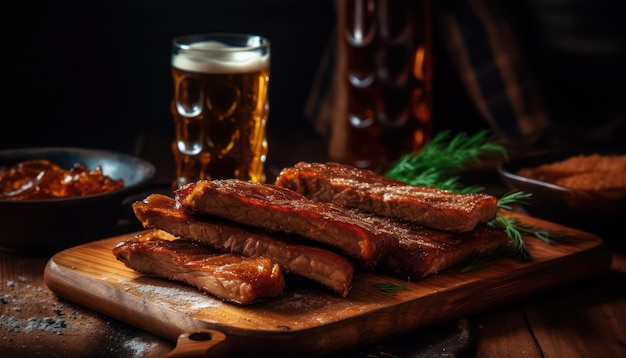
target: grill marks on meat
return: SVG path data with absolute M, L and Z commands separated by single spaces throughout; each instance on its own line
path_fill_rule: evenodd
M 199 246 L 190 241 L 180 239 L 171 241 L 152 237 L 149 233 L 146 237 L 120 242 L 113 250 L 114 255 L 128 267 L 139 272 L 155 275 L 177 281 L 186 283 L 214 296 L 230 302 L 245 305 L 251 304 L 261 298 L 278 296 L 284 288 L 285 280 L 279 266 L 266 258 L 251 258 L 225 253 L 218 253 L 213 250 Z
M 431 228 L 455 232 L 470 232 L 480 223 L 489 221 L 496 216 L 498 209 L 496 197 L 485 194 L 458 194 L 435 188 L 410 185 L 384 177 L 371 171 L 337 163 L 309 163 L 301 162 L 292 167 L 285 168 L 277 178 L 275 184 L 300 193 L 313 201 L 330 202 L 343 206 L 411 222 Z
M 378 229 L 376 221 L 369 220 L 368 216 L 336 204 L 309 200 L 302 195 L 291 190 L 271 184 L 264 184 L 232 179 L 205 181 L 203 180 L 190 184 L 177 190 L 175 194 L 177 203 L 189 213 L 213 215 L 247 225 L 270 230 L 292 233 L 338 248 L 345 253 L 366 263 L 374 263 L 394 247 L 396 239 L 388 231 Z
M 430 275 L 435 274 L 476 257 L 490 253 L 507 244 L 509 240 L 508 236 L 501 230 L 495 229 L 485 224 L 480 224 L 470 232 L 461 234 L 438 230 L 423 228 L 417 228 L 399 223 L 397 228 L 398 236 L 398 247 L 392 254 L 380 259 L 378 270 L 402 277 L 407 277 L 415 281 Z
M 268 234 L 264 231 L 242 226 L 214 217 L 193 217 L 176 207 L 174 199 L 160 194 L 151 194 L 142 201 L 135 202 L 132 207 L 135 215 L 146 228 L 157 228 L 179 237 L 186 238 L 222 250 L 250 257 L 265 257 L 280 265 L 285 271 L 303 276 L 320 283 L 345 297 L 351 289 L 354 269 L 354 263 L 345 257 L 334 252 L 321 248 L 290 243 L 283 234 L 277 233 Z

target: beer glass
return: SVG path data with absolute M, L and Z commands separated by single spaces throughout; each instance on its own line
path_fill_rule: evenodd
M 269 112 L 268 89 L 270 74 L 270 42 L 261 36 L 242 34 L 207 34 L 187 35 L 175 38 L 172 43 L 171 70 L 174 88 L 171 110 L 175 124 L 175 138 L 172 147 L 176 168 L 176 177 L 173 187 L 179 187 L 201 179 L 215 179 L 234 178 L 259 182 L 265 182 L 264 167 L 267 153 L 266 124 Z

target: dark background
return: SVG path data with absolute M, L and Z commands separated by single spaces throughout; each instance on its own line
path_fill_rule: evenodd
M 4 74 L 2 83 L 4 116 L 0 148 L 37 145 L 72 145 L 115 149 L 131 152 L 139 135 L 157 131 L 173 134 L 173 123 L 168 111 L 172 85 L 169 71 L 171 38 L 183 34 L 201 32 L 249 32 L 267 37 L 272 41 L 271 130 L 288 132 L 301 125 L 302 107 L 323 48 L 327 45 L 334 19 L 332 1 L 315 2 L 305 9 L 297 2 L 272 0 L 260 1 L 224 0 L 214 1 L 76 1 L 18 1 L 9 1 L 10 11 L 4 13 L 2 25 Z
M 272 41 L 272 53 L 270 94 L 271 106 L 267 132 L 271 138 L 291 137 L 294 133 L 313 130 L 302 112 L 322 56 L 331 39 L 335 16 L 333 0 L 305 2 L 282 0 L 189 0 L 37 1 L 10 0 L 3 2 L 1 57 L 3 73 L 0 83 L 2 116 L 0 131 L 0 149 L 35 146 L 75 146 L 116 150 L 144 157 L 154 156 L 149 148 L 165 148 L 158 155 L 169 156 L 169 144 L 173 135 L 173 123 L 169 113 L 172 86 L 169 69 L 171 39 L 178 35 L 200 32 L 248 32 L 265 36 Z M 624 60 L 626 51 L 623 40 L 610 53 L 620 56 L 577 56 L 557 51 L 542 39 L 558 38 L 569 42 L 569 37 L 589 35 L 572 33 L 572 29 L 557 24 L 563 9 L 574 15 L 580 31 L 595 32 L 597 38 L 611 36 L 626 37 L 626 21 L 619 21 L 625 2 L 603 1 L 564 1 L 542 5 L 537 2 L 514 1 L 506 3 L 517 18 L 521 44 L 527 51 L 529 64 L 540 78 L 548 100 L 553 99 L 553 112 L 559 123 L 596 123 L 617 118 L 625 122 Z M 461 85 L 441 42 L 437 17 L 435 13 L 434 42 L 434 121 L 436 128 L 471 130 L 486 127 Z M 450 0 L 433 7 L 435 12 L 452 9 L 460 1 Z M 277 148 L 270 143 L 270 151 L 286 151 L 290 148 Z

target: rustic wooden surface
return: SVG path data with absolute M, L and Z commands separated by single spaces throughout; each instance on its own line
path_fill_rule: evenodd
M 148 332 L 140 330 L 60 297 L 51 292 L 44 283 L 43 272 L 48 259 L 43 257 L 36 257 L 0 252 L 0 357 L 118 357 L 122 358 L 143 357 L 149 354 L 156 356 L 167 353 L 174 348 L 173 343 Z
M 626 247 L 622 233 L 610 242 L 612 250 L 612 262 L 610 271 L 604 274 L 568 285 L 549 293 L 536 296 L 519 304 L 509 305 L 477 315 L 472 318 L 472 332 L 475 345 L 476 358 L 497 357 L 626 357 Z M 584 261 L 581 266 L 587 266 Z
M 245 307 L 224 303 L 181 284 L 143 276 L 127 268 L 112 255 L 111 250 L 115 244 L 134 235 L 128 234 L 75 247 L 56 254 L 47 264 L 44 275 L 46 285 L 58 295 L 172 341 L 182 333 L 199 329 L 214 329 L 226 334 L 230 350 L 244 353 L 263 352 L 280 355 L 331 353 L 390 338 L 414 330 L 473 315 L 526 299 L 530 299 L 570 283 L 594 277 L 607 271 L 611 263 L 610 252 L 601 239 L 596 236 L 519 214 L 511 214 L 527 224 L 565 233 L 556 245 L 548 245 L 534 238 L 527 238 L 526 243 L 534 260 L 528 264 L 508 259 L 493 261 L 484 269 L 470 273 L 452 272 L 438 275 L 408 284 L 406 289 L 390 294 L 376 289 L 375 284 L 390 281 L 400 285 L 406 283 L 396 278 L 373 274 L 360 274 L 355 277 L 354 287 L 347 298 L 342 298 L 322 288 L 292 280 L 281 297 Z M 519 329 L 533 320 L 547 319 L 528 305 L 522 317 L 516 312 L 505 312 L 510 318 L 501 329 Z M 545 338 L 545 344 L 558 344 L 549 332 L 534 331 L 532 335 L 521 335 L 520 344 L 531 346 L 536 340 Z M 483 324 L 493 324 L 487 320 Z

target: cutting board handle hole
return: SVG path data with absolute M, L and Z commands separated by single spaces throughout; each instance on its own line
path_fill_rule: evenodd
M 197 341 L 208 341 L 213 339 L 213 337 L 212 333 L 208 332 L 192 332 L 194 333 L 190 333 L 188 337 L 190 340 Z

